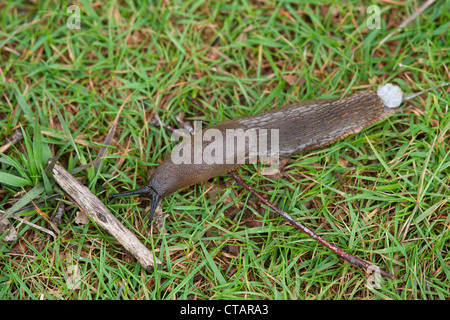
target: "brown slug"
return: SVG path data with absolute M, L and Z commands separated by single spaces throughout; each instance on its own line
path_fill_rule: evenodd
M 146 194 L 152 197 L 150 217 L 148 225 L 150 225 L 158 203 L 163 198 L 182 188 L 204 181 L 232 170 L 241 164 L 250 162 L 250 158 L 263 155 L 261 150 L 245 146 L 240 148 L 236 144 L 235 140 L 251 130 L 255 130 L 258 143 L 265 142 L 269 137 L 277 141 L 278 145 L 272 149 L 277 152 L 269 154 L 280 159 L 308 150 L 320 148 L 361 130 L 383 119 L 396 111 L 385 106 L 379 95 L 374 91 L 365 91 L 349 95 L 340 99 L 322 99 L 305 101 L 274 109 L 252 116 L 226 121 L 205 129 L 183 140 L 161 164 L 154 171 L 147 185 L 143 188 L 123 193 L 113 194 L 112 197 Z M 186 163 L 178 161 L 183 158 L 192 160 Z M 200 158 L 202 151 L 210 156 Z M 229 137 L 230 132 L 238 133 L 233 136 Z M 238 150 L 230 155 L 231 149 Z M 224 136 L 224 140 L 217 139 Z

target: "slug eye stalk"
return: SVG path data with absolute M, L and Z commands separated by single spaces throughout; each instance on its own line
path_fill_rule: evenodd
M 114 198 L 118 197 L 131 196 L 135 195 L 146 194 L 152 197 L 152 201 L 150 215 L 149 220 L 147 225 L 150 226 L 154 215 L 156 210 L 157 205 L 160 199 L 160 195 L 150 187 L 146 186 L 146 187 L 126 192 L 113 194 L 110 196 Z

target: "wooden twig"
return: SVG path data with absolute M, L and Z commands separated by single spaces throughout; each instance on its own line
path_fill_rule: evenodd
M 187 130 L 188 130 L 191 135 L 194 135 L 195 131 L 194 133 L 194 128 L 188 123 L 183 121 L 177 114 L 175 117 L 178 122 Z
M 330 243 L 312 231 L 295 220 L 287 213 L 278 208 L 267 200 L 261 195 L 248 185 L 234 172 L 230 172 L 231 175 L 235 180 L 238 184 L 245 188 L 253 194 L 264 203 L 294 226 L 298 228 L 303 232 L 321 243 L 326 247 L 334 252 L 339 256 L 352 264 L 372 270 L 387 278 L 394 279 L 395 276 L 373 265 L 362 260 L 361 259 L 346 252 L 340 248 Z
M 76 179 L 64 168 L 59 163 L 55 163 L 52 172 L 54 179 L 60 186 L 77 204 L 97 225 L 104 229 L 118 240 L 124 248 L 130 252 L 140 263 L 145 270 L 152 270 L 155 263 L 152 252 L 143 245 L 132 232 L 125 227 L 88 188 Z M 159 259 L 155 257 L 157 266 L 160 266 L 162 263 Z

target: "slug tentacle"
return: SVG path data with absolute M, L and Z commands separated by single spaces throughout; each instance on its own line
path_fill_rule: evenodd
M 152 197 L 152 201 L 150 215 L 148 223 L 148 226 L 150 226 L 157 207 L 161 197 L 152 187 L 146 186 L 142 188 L 126 192 L 113 194 L 110 196 L 115 198 L 117 197 L 130 196 L 134 195 L 147 194 L 151 196 Z

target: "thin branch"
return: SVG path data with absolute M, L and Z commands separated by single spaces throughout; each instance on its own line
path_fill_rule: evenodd
M 73 177 L 61 164 L 56 163 L 52 169 L 52 173 L 55 180 L 64 192 L 70 196 L 78 206 L 86 214 L 100 227 L 116 238 L 124 248 L 128 251 L 140 262 L 141 266 L 147 270 L 153 270 L 155 265 L 162 266 L 162 262 L 156 257 L 153 257 L 153 253 L 128 229 L 110 212 L 103 202 L 78 180 Z
M 352 264 L 372 270 L 387 278 L 394 279 L 395 276 L 361 259 L 346 252 L 340 248 L 330 243 L 312 231 L 295 220 L 287 213 L 281 210 L 275 206 L 267 200 L 261 195 L 248 185 L 234 172 L 230 172 L 231 176 L 234 178 L 237 183 L 245 188 L 253 194 L 264 203 L 294 226 L 298 228 L 303 232 L 321 243 L 326 247 L 334 252 L 339 256 L 347 261 Z
M 341 183 L 344 187 L 345 189 L 347 186 L 347 184 L 340 174 L 336 171 L 333 171 L 333 172 L 335 176 Z M 363 217 L 361 213 L 359 202 L 356 198 L 355 203 L 355 205 L 358 211 L 358 215 L 361 217 Z M 347 189 L 356 197 L 356 193 L 350 188 Z
M 28 221 L 19 217 L 13 216 L 11 217 L 14 219 L 20 221 L 20 222 L 28 225 L 34 228 L 46 233 L 50 235 L 54 238 L 56 238 L 57 237 L 55 233 L 47 229 L 35 224 Z
M 121 113 L 124 107 L 127 103 L 131 97 L 136 91 L 133 91 L 125 100 L 119 109 L 119 110 L 104 141 L 103 144 L 108 146 L 110 145 L 116 129 L 120 116 Z M 97 156 L 97 157 L 94 161 L 94 172 L 97 172 L 99 168 L 103 162 L 103 157 L 106 156 L 108 150 L 106 146 L 102 146 Z

